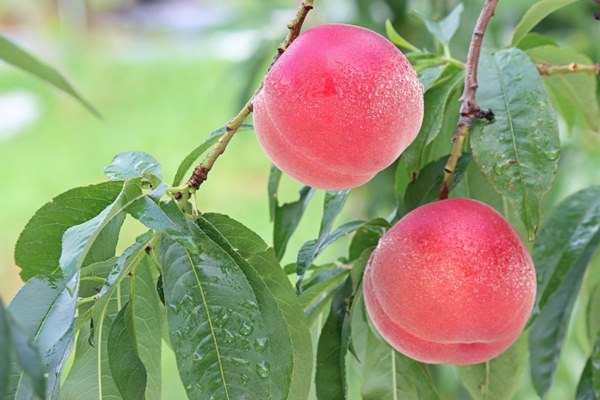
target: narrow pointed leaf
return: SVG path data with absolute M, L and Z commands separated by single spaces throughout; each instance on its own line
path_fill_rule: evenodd
M 460 17 L 464 9 L 463 3 L 458 3 L 457 5 L 445 18 L 440 21 L 436 21 L 420 13 L 416 12 L 412 15 L 415 15 L 424 22 L 429 32 L 442 43 L 447 45 L 455 34 L 460 24 Z
M 143 177 L 149 174 L 161 178 L 161 168 L 159 163 L 155 158 L 148 154 L 140 151 L 132 151 L 130 152 L 121 153 L 114 157 L 110 165 L 103 168 L 103 172 L 108 179 L 112 181 L 124 181 L 130 179 Z
M 100 184 L 72 189 L 58 196 L 38 210 L 25 227 L 18 240 L 15 249 L 15 262 L 21 269 L 21 277 L 26 281 L 36 275 L 48 276 L 60 273 L 59 263 L 63 233 L 69 228 L 82 223 L 96 216 L 116 199 L 123 186 L 122 182 L 106 182 Z
M 8 385 L 11 367 L 11 341 L 12 343 L 11 333 L 6 311 L 2 302 L 0 299 L 0 399 L 4 399 L 5 393 Z
M 278 198 L 278 190 L 280 182 L 282 175 L 282 171 L 277 168 L 274 164 L 272 164 L 269 175 L 268 184 L 267 191 L 268 189 L 269 211 L 270 221 L 273 222 L 275 217 L 275 212 L 279 205 Z
M 282 206 L 277 206 L 274 213 L 273 246 L 279 260 L 283 258 L 288 243 L 291 237 L 296 230 L 305 211 L 307 206 L 316 190 L 306 186 L 300 192 L 300 198 L 295 202 L 283 204 Z
M 351 262 L 360 257 L 365 249 L 372 248 L 377 245 L 381 237 L 391 226 L 389 222 L 382 218 L 376 218 L 368 222 L 358 229 L 352 239 L 349 249 L 349 253 L 348 260 Z
M 513 34 L 512 43 L 513 46 L 517 45 L 525 36 L 528 33 L 542 20 L 550 14 L 564 7 L 577 1 L 578 0 L 540 0 L 531 7 L 527 11 L 521 20 L 517 25 Z
M 349 274 L 349 270 L 338 269 L 336 273 L 332 275 L 327 279 L 320 282 L 308 288 L 300 294 L 299 299 L 310 326 L 322 311 L 336 289 Z
M 510 400 L 515 398 L 515 393 L 527 360 L 527 352 L 526 337 L 523 336 L 503 353 L 495 358 L 486 362 L 478 364 L 461 366 L 457 366 L 457 372 L 463 384 L 467 389 L 474 400 L 485 400 L 489 399 L 506 400 Z
M 200 145 L 190 152 L 180 164 L 173 180 L 172 186 L 176 186 L 180 185 L 185 177 L 185 175 L 197 161 L 201 155 L 213 146 L 226 132 L 226 127 L 222 127 L 210 133 Z M 252 130 L 254 126 L 247 124 L 243 124 L 238 130 L 238 132 Z
M 101 116 L 96 109 L 76 91 L 70 83 L 58 72 L 53 68 L 38 59 L 2 35 L 0 35 L 0 59 L 47 82 L 66 93 L 70 95 L 77 100 L 94 115 L 98 117 Z
M 595 393 L 592 379 L 593 371 L 592 360 L 593 359 L 589 358 L 586 363 L 581 375 L 576 391 L 575 400 L 597 400 L 598 398 Z
M 534 246 L 533 257 L 536 267 L 538 286 L 534 319 L 529 336 L 532 380 L 538 394 L 543 397 L 551 386 L 559 359 L 562 346 L 573 307 L 579 291 L 583 277 L 592 255 L 600 244 L 600 187 L 592 187 L 576 193 L 557 206 L 542 227 Z
M 333 297 L 330 313 L 320 333 L 317 352 L 316 371 L 316 377 L 315 379 L 317 398 L 325 400 L 343 400 L 347 398 L 348 388 L 346 373 L 346 362 L 345 358 L 348 350 L 348 339 L 344 338 L 344 334 L 349 335 L 349 331 L 343 329 L 347 317 L 347 299 L 352 295 L 352 286 L 350 280 L 346 280 L 344 285 L 339 288 Z
M 137 352 L 137 345 L 130 304 L 129 301 L 118 313 L 112 323 L 108 336 L 107 347 L 111 372 L 116 385 L 123 399 L 140 400 L 145 399 L 145 394 L 147 379 L 147 375 L 146 370 Z
M 391 42 L 399 46 L 408 50 L 416 53 L 420 53 L 422 51 L 416 47 L 409 42 L 398 33 L 393 26 L 389 18 L 386 22 L 386 33 Z
M 545 88 L 537 69 L 524 51 L 514 48 L 499 51 L 492 55 L 482 54 L 480 65 L 479 89 L 477 93 L 478 103 L 482 109 L 491 109 L 496 117 L 493 122 L 483 124 L 483 129 L 473 129 L 471 137 L 471 144 L 473 155 L 483 174 L 497 192 L 507 197 L 527 229 L 530 239 L 534 239 L 540 220 L 542 197 L 550 189 L 557 168 L 560 149 L 556 116 Z

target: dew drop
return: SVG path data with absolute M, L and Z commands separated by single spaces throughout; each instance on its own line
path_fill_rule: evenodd
M 241 326 L 239 330 L 239 333 L 244 336 L 249 336 L 253 331 L 253 326 L 247 322 L 244 322 Z
M 265 360 L 264 360 L 257 364 L 256 368 L 256 372 L 258 376 L 264 379 L 269 377 L 270 375 L 270 364 Z
M 255 339 L 255 343 L 254 346 L 256 350 L 257 351 L 261 352 L 265 350 L 268 346 L 269 343 L 268 338 L 264 337 L 263 338 L 259 338 Z
M 198 350 L 194 352 L 193 357 L 195 361 L 200 361 L 204 359 L 205 355 L 206 354 L 199 350 Z
M 544 152 L 544 156 L 550 161 L 554 161 L 554 160 L 558 159 L 558 158 L 560 154 L 560 150 L 558 149 L 552 149 Z

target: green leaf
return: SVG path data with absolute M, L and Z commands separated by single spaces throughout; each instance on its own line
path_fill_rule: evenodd
M 464 172 L 463 177 L 459 183 L 453 187 L 450 197 L 455 198 L 468 198 L 478 200 L 485 203 L 494 208 L 499 212 L 503 214 L 503 203 L 502 198 L 490 185 L 484 177 L 478 167 L 475 163 L 470 163 Z
M 244 398 L 248 387 L 253 389 L 253 398 L 265 398 L 269 396 L 272 379 L 269 356 L 270 352 L 268 340 L 269 336 L 256 297 L 237 260 L 233 259 L 201 230 L 196 227 L 194 235 L 203 252 L 198 255 L 193 254 L 178 243 L 166 237 L 162 238 L 157 249 L 157 255 L 162 268 L 164 290 L 171 341 L 177 360 L 181 378 L 189 398 Z
M 282 171 L 277 168 L 273 163 L 271 166 L 268 182 L 268 187 L 269 211 L 270 221 L 272 222 L 275 217 L 275 213 L 278 207 L 278 189 L 282 175 Z
M 527 51 L 534 48 L 544 46 L 559 46 L 553 39 L 538 33 L 534 32 L 530 32 L 518 43 L 516 47 L 520 48 L 522 50 Z
M 592 358 L 591 360 L 591 356 L 587 361 L 583 370 L 576 390 L 575 400 L 597 400 L 597 397 L 595 393 L 592 379 L 593 371 Z
M 159 163 L 155 158 L 148 154 L 140 151 L 132 151 L 121 153 L 114 157 L 110 165 L 103 168 L 103 172 L 108 179 L 112 181 L 124 181 L 130 179 L 142 177 L 149 175 L 153 175 L 159 178 L 161 177 L 161 168 Z
M 268 248 L 259 236 L 240 223 L 226 216 L 218 214 L 204 214 L 201 219 L 208 222 L 224 236 L 230 245 L 221 245 L 232 255 L 237 258 L 236 253 L 245 258 L 256 271 L 264 282 L 264 285 L 256 284 L 256 278 L 249 274 L 251 269 L 243 268 L 255 293 L 269 291 L 275 300 L 287 324 L 287 332 L 282 333 L 283 337 L 290 336 L 292 348 L 292 367 L 288 399 L 302 399 L 307 397 L 309 389 L 312 370 L 312 348 L 308 326 L 298 299 L 286 275 L 281 268 L 273 250 Z M 272 337 L 282 330 L 279 322 L 272 318 L 278 314 L 277 310 L 270 311 L 261 306 L 261 315 L 270 314 L 265 320 Z M 276 348 L 277 340 L 272 340 L 272 349 Z M 286 351 L 281 351 L 276 358 L 281 357 Z
M 222 127 L 210 133 L 200 145 L 190 152 L 180 164 L 173 180 L 172 186 L 177 186 L 181 184 L 186 174 L 192 167 L 202 154 L 212 147 L 226 132 L 226 127 Z M 238 130 L 238 132 L 253 130 L 253 126 L 248 124 L 242 124 Z
M 348 340 L 342 337 L 344 333 L 343 326 L 347 318 L 347 299 L 352 295 L 352 288 L 351 281 L 347 279 L 344 285 L 339 287 L 333 297 L 332 301 L 331 310 L 319 337 L 316 366 L 316 375 L 315 379 L 317 398 L 325 400 L 343 400 L 347 398 L 348 387 L 346 373 L 346 364 L 345 357 L 348 350 Z M 345 334 L 348 335 L 350 332 L 346 330 Z
M 413 210 L 422 205 L 439 200 L 440 192 L 444 175 L 444 170 L 448 157 L 448 155 L 439 160 L 427 164 L 421 171 L 415 181 L 409 183 L 404 196 L 404 210 L 407 212 Z M 460 158 L 455 169 L 453 180 L 453 187 L 455 187 L 462 179 L 464 173 L 472 160 L 471 154 L 466 153 Z
M 158 272 L 149 256 L 144 256 L 135 269 L 132 281 L 130 303 L 138 355 L 145 367 L 147 374 L 147 383 L 145 396 L 146 400 L 161 400 L 161 350 L 162 342 L 161 335 L 156 332 L 161 332 L 165 323 L 163 315 L 165 311 L 156 289 L 158 276 Z
M 387 36 L 391 42 L 401 47 L 416 53 L 421 53 L 421 50 L 409 42 L 398 33 L 393 26 L 390 20 L 388 19 L 385 26 L 386 28 L 386 32 Z
M 22 369 L 14 369 L 8 392 L 9 398 L 18 399 L 30 399 L 33 392 L 39 392 L 43 390 L 44 373 L 40 376 L 40 369 L 36 364 L 37 360 L 30 355 L 36 353 L 28 349 L 27 340 L 31 339 L 41 355 L 43 364 L 47 372 L 46 393 L 43 397 L 54 398 L 54 394 L 60 382 L 60 376 L 71 350 L 74 339 L 74 329 L 75 311 L 77 300 L 76 294 L 78 286 L 78 275 L 75 275 L 71 282 L 59 281 L 51 281 L 46 278 L 31 278 L 18 293 L 8 308 L 11 318 L 20 329 L 13 333 L 19 341 L 15 340 L 17 351 Z M 37 376 L 33 383 L 22 377 L 26 374 L 30 376 Z M 28 354 L 27 362 L 22 358 Z M 73 293 L 68 288 L 74 288 Z
M 526 339 L 523 334 L 512 346 L 500 355 L 487 362 L 471 365 L 457 366 L 457 371 L 460 379 L 474 400 L 486 400 L 490 399 L 499 400 L 510 400 L 515 398 L 515 394 L 524 368 L 527 360 L 527 350 Z
M 352 346 L 360 363 L 360 368 L 356 369 L 361 375 L 363 384 L 361 388 L 361 395 L 363 400 L 431 400 L 440 398 L 436 393 L 432 378 L 426 365 L 417 362 L 397 352 L 382 339 L 375 335 L 368 324 L 362 293 L 360 290 L 355 296 L 352 306 L 351 315 Z
M 95 116 L 100 117 L 99 112 L 75 90 L 63 76 L 50 66 L 42 62 L 30 54 L 2 35 L 0 35 L 0 58 L 6 62 L 43 80 L 75 98 Z
M 597 86 L 597 77 L 588 74 L 578 73 L 558 74 L 550 76 L 544 76 L 543 80 L 557 110 L 570 127 L 575 126 L 577 115 L 583 115 L 587 128 L 595 132 L 600 129 L 600 114 L 596 92 Z M 543 46 L 528 50 L 527 53 L 535 63 L 549 64 L 553 65 L 574 63 L 587 64 L 594 63 L 588 57 L 570 48 L 558 48 L 554 46 Z
M 64 382 L 61 400 L 90 400 L 108 398 L 121 398 L 119 391 L 112 376 L 109 363 L 108 344 L 108 338 L 112 323 L 128 297 L 129 280 L 126 279 L 131 271 L 143 261 L 146 256 L 145 250 L 151 243 L 153 235 L 149 232 L 137 238 L 135 243 L 126 249 L 118 259 L 113 269 L 107 278 L 107 282 L 98 295 L 99 299 L 94 303 L 91 310 L 92 316 L 93 330 L 88 323 L 83 326 L 79 333 L 74 360 L 69 374 Z
M 600 244 L 600 187 L 592 187 L 576 193 L 557 206 L 541 228 L 533 250 L 533 259 L 536 266 L 538 290 L 529 340 L 533 382 L 538 395 L 543 396 L 550 388 L 559 359 L 570 316 L 587 266 L 593 253 Z
M 357 230 L 350 244 L 348 261 L 352 262 L 353 261 L 360 257 L 364 250 L 370 248 L 374 247 L 378 244 L 379 240 L 383 235 L 391 226 L 389 222 L 382 218 L 376 218 L 366 223 Z
M 0 299 L 0 399 L 4 399 L 5 394 L 8 384 L 11 368 L 11 350 L 12 344 L 11 333 L 9 324 L 4 306 Z
M 587 336 L 589 341 L 593 343 L 600 332 L 600 283 L 597 283 L 591 290 L 586 312 L 586 318 Z
M 443 19 L 440 21 L 436 21 L 414 10 L 413 15 L 415 15 L 424 22 L 428 31 L 443 44 L 447 45 L 455 34 L 460 24 L 460 17 L 464 9 L 463 3 L 458 3 L 456 7 Z
M 592 378 L 593 390 L 596 398 L 600 398 L 600 333 L 596 336 L 596 340 L 591 358 L 592 370 Z
M 194 241 L 185 216 L 175 201 L 163 202 L 158 203 L 148 196 L 143 196 L 134 201 L 127 207 L 126 212 L 149 228 L 159 232 L 164 233 L 174 238 L 192 252 L 196 254 L 199 250 Z
M 111 372 L 116 385 L 121 395 L 125 399 L 144 399 L 147 380 L 146 370 L 142 362 L 137 353 L 137 346 L 130 303 L 128 302 L 119 312 L 113 321 L 108 336 L 107 347 Z
M 330 191 L 326 192 L 324 200 L 323 213 L 320 226 L 319 235 L 317 239 L 305 243 L 300 250 L 297 257 L 297 274 L 298 276 L 296 285 L 297 290 L 301 290 L 301 286 L 304 275 L 318 254 L 330 243 L 340 237 L 358 228 L 358 225 L 348 225 L 338 228 L 339 232 L 336 232 L 336 237 L 330 234 L 335 219 L 341 211 L 345 203 L 350 192 L 348 189 L 341 191 Z
M 311 326 L 318 316 L 322 311 L 336 289 L 348 275 L 350 271 L 343 269 L 337 269 L 335 274 L 330 274 L 329 278 L 313 285 L 308 288 L 299 295 L 299 299 L 305 314 Z
M 140 179 L 133 179 L 125 183 L 120 193 L 114 201 L 97 215 L 93 218 L 84 223 L 70 228 L 64 233 L 62 245 L 62 252 L 60 258 L 60 266 L 66 279 L 70 279 L 84 264 L 85 259 L 103 230 L 112 222 L 123 218 L 124 212 L 130 205 L 143 196 L 142 189 L 140 185 Z
M 26 379 L 32 387 L 35 394 L 41 398 L 46 397 L 47 375 L 47 369 L 42 360 L 39 350 L 32 340 L 15 322 L 11 320 L 10 316 L 7 316 L 11 326 L 12 344 L 12 351 L 14 359 L 11 367 L 12 373 L 23 374 L 19 379 Z M 58 386 L 55 382 L 54 387 Z
M 94 217 L 115 200 L 122 188 L 123 184 L 119 182 L 107 182 L 99 184 L 72 189 L 58 196 L 38 210 L 25 227 L 18 240 L 15 249 L 15 262 L 21 269 L 21 277 L 26 281 L 37 275 L 47 276 L 54 275 L 60 272 L 59 263 L 63 233 L 69 228 L 82 223 Z
M 305 185 L 300 191 L 300 199 L 291 203 L 287 203 L 281 206 L 276 206 L 274 216 L 273 241 L 273 246 L 279 260 L 283 259 L 288 242 L 298 226 L 307 206 L 316 190 Z
M 426 156 L 426 146 L 434 141 L 438 136 L 443 128 L 444 116 L 453 93 L 460 90 L 464 81 L 464 71 L 456 67 L 449 66 L 431 88 L 425 92 L 424 99 L 425 109 L 423 122 L 417 138 L 413 142 L 405 151 L 402 156 L 405 164 L 410 175 L 416 174 L 428 160 Z
M 512 41 L 513 46 L 517 45 L 525 36 L 528 33 L 542 20 L 550 14 L 564 7 L 577 1 L 578 0 L 540 0 L 531 7 L 527 11 L 521 20 L 517 25 L 514 31 Z
M 445 72 L 449 69 L 455 67 L 444 65 L 436 65 L 429 67 L 425 68 L 418 71 L 419 80 L 420 80 L 424 87 L 425 92 L 434 86 L 442 76 L 444 72 Z
M 499 51 L 493 55 L 482 54 L 480 65 L 479 89 L 477 93 L 478 103 L 483 109 L 492 109 L 496 119 L 490 123 L 483 124 L 483 129 L 473 129 L 471 136 L 471 144 L 473 155 L 483 174 L 495 190 L 506 197 L 515 209 L 527 229 L 530 239 L 534 239 L 540 220 L 542 198 L 551 186 L 558 163 L 560 149 L 556 117 L 551 102 L 536 68 L 524 51 L 514 48 Z

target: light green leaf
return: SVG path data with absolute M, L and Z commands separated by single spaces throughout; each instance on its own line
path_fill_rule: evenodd
M 525 36 L 529 32 L 542 20 L 550 14 L 564 7 L 577 1 L 578 0 L 540 0 L 531 7 L 527 11 L 521 20 L 517 25 L 513 34 L 512 43 L 513 46 L 517 45 Z
M 315 320 L 322 311 L 335 290 L 348 275 L 350 271 L 343 269 L 337 269 L 335 274 L 329 274 L 328 278 L 317 283 L 308 288 L 299 295 L 299 299 L 310 326 Z
M 112 181 L 124 181 L 130 179 L 143 177 L 149 175 L 153 175 L 160 179 L 161 177 L 161 168 L 159 163 L 155 158 L 148 154 L 140 151 L 131 151 L 129 152 L 121 153 L 114 157 L 110 165 L 103 168 L 103 172 L 108 179 Z
M 26 281 L 36 275 L 47 276 L 60 274 L 59 262 L 63 235 L 68 228 L 84 223 L 97 215 L 115 200 L 122 188 L 122 182 L 106 182 L 100 184 L 72 189 L 58 196 L 38 210 L 28 223 L 20 235 L 15 248 L 15 262 L 21 269 L 21 277 Z
M 100 117 L 99 112 L 75 90 L 65 78 L 53 68 L 42 62 L 2 35 L 0 35 L 0 58 L 6 62 L 43 80 L 75 98 L 95 116 Z
M 276 210 L 278 207 L 278 190 L 280 182 L 282 175 L 282 171 L 277 168 L 274 164 L 272 164 L 270 170 L 268 182 L 268 187 L 269 211 L 270 221 L 273 222 L 275 215 Z
M 201 144 L 189 153 L 184 159 L 179 166 L 174 178 L 172 186 L 177 186 L 181 184 L 186 174 L 192 167 L 202 154 L 212 147 L 226 132 L 226 127 L 222 127 L 210 133 Z M 237 133 L 254 129 L 252 125 L 246 124 L 242 124 Z
M 0 399 L 4 399 L 5 393 L 8 385 L 11 368 L 11 350 L 12 344 L 11 333 L 9 324 L 4 306 L 0 299 Z M 40 392 L 43 394 L 45 390 Z
M 538 394 L 543 397 L 551 386 L 559 359 L 569 320 L 585 271 L 594 252 L 600 244 L 600 187 L 592 187 L 573 194 L 557 206 L 541 228 L 533 250 L 533 258 L 536 268 L 538 287 L 532 325 L 529 337 L 532 381 Z
M 133 324 L 133 317 L 129 301 L 119 312 L 114 319 L 108 334 L 107 347 L 110 368 L 113 379 L 123 399 L 140 400 L 145 399 L 147 376 L 145 367 L 137 353 L 137 347 L 135 330 Z
M 307 206 L 316 190 L 305 185 L 300 191 L 298 200 L 294 202 L 284 204 L 281 206 L 275 206 L 274 216 L 273 239 L 273 246 L 279 260 L 283 259 L 288 242 L 298 226 Z M 276 192 L 270 193 L 270 197 L 276 196 Z
M 508 199 L 527 229 L 530 239 L 534 239 L 540 221 L 542 197 L 550 189 L 557 168 L 560 149 L 556 116 L 545 88 L 536 68 L 524 51 L 515 48 L 498 51 L 495 55 L 482 54 L 480 65 L 479 89 L 477 93 L 478 104 L 483 109 L 491 109 L 495 116 L 494 122 L 482 123 L 484 129 L 473 129 L 471 135 L 471 144 L 473 155 L 481 171 L 493 188 Z
M 414 12 L 412 13 L 424 22 L 429 32 L 443 44 L 447 45 L 455 34 L 460 24 L 460 17 L 464 9 L 463 3 L 458 3 L 457 5 L 445 18 L 440 21 L 436 21 L 418 12 Z
M 471 395 L 474 400 L 510 400 L 514 398 L 521 376 L 527 360 L 527 351 L 526 336 L 521 336 L 512 346 L 500 355 L 489 361 L 478 364 L 461 366 L 457 366 L 457 371 L 460 379 Z
M 558 74 L 550 76 L 544 76 L 543 80 L 557 110 L 570 127 L 574 126 L 577 115 L 583 115 L 587 128 L 595 132 L 600 129 L 600 114 L 596 92 L 597 86 L 597 77 L 592 75 L 580 73 L 572 73 L 570 74 Z M 570 48 L 560 48 L 553 46 L 542 46 L 527 50 L 527 53 L 535 63 L 549 64 L 553 65 L 574 63 L 587 64 L 594 63 L 588 57 Z
M 389 18 L 386 22 L 386 32 L 387 36 L 391 42 L 401 47 L 416 53 L 421 53 L 421 50 L 409 42 L 398 33 L 393 26 Z

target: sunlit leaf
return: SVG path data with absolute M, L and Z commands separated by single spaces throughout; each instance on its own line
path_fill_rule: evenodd
M 161 178 L 161 168 L 159 163 L 155 158 L 148 154 L 140 151 L 131 151 L 129 152 L 121 153 L 114 157 L 110 165 L 103 168 L 103 172 L 108 179 L 114 181 L 124 181 L 130 179 L 142 177 L 148 174 Z
M 513 46 L 519 43 L 525 36 L 528 33 L 542 20 L 550 14 L 564 7 L 577 1 L 578 0 L 540 0 L 527 10 L 523 17 L 516 27 L 513 34 L 512 43 Z

